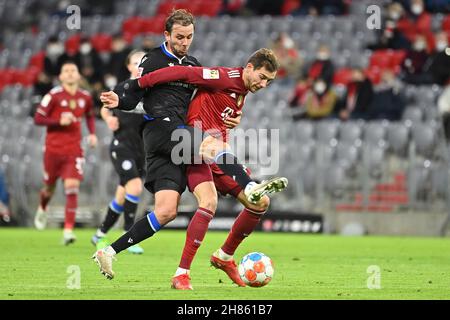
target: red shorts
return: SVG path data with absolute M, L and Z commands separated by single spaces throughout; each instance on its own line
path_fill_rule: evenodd
M 225 175 L 219 168 L 216 164 L 207 164 L 204 163 L 200 164 L 188 165 L 186 173 L 187 177 L 189 192 L 193 192 L 196 186 L 203 182 L 207 182 L 210 181 L 214 183 L 218 192 L 224 195 L 229 194 L 236 198 L 242 189 L 236 181 L 229 176 Z M 250 174 L 248 169 L 245 170 Z
M 49 152 L 44 152 L 44 183 L 49 185 L 53 185 L 57 180 L 59 178 L 65 179 L 70 178 L 74 179 L 83 180 L 83 165 L 85 160 L 82 156 L 64 155 L 57 154 Z

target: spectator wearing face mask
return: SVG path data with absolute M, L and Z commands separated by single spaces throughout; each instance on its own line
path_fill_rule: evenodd
M 329 47 L 325 45 L 321 45 L 317 51 L 316 58 L 313 62 L 309 67 L 307 71 L 307 83 L 310 85 L 316 80 L 320 78 L 324 80 L 329 88 L 331 86 L 334 74 L 335 69 L 333 64 L 330 58 L 331 56 L 331 52 Z
M 52 78 L 57 77 L 59 73 L 58 60 L 64 52 L 64 45 L 59 41 L 58 41 L 57 37 L 50 37 L 47 44 L 46 49 L 44 61 L 44 71 L 47 77 Z
M 401 67 L 401 78 L 406 82 L 412 84 L 421 84 L 429 82 L 424 75 L 424 67 L 426 62 L 428 58 L 427 49 L 427 43 L 424 36 L 418 35 L 415 40 L 413 44 L 412 49 L 408 50 L 405 57 Z
M 352 70 L 352 81 L 347 85 L 347 89 L 343 99 L 339 102 L 337 109 L 337 117 L 344 121 L 351 119 L 367 119 L 370 106 L 373 100 L 374 94 L 373 86 L 370 80 L 367 78 L 362 69 L 356 68 Z
M 415 38 L 419 35 L 424 35 L 427 42 L 427 47 L 431 48 L 433 40 L 432 27 L 431 23 L 432 21 L 432 17 L 425 9 L 425 5 L 423 0 L 411 0 L 408 8 L 408 12 L 398 21 L 397 27 L 399 31 L 403 33 L 410 42 L 414 42 Z
M 397 23 L 404 15 L 404 10 L 401 4 L 396 2 L 388 4 L 387 13 L 385 18 L 383 27 L 378 32 L 378 38 L 376 43 L 368 46 L 368 48 L 372 50 L 387 49 L 392 49 L 396 50 L 401 49 L 410 49 L 410 42 L 397 27 Z
M 333 112 L 337 102 L 337 96 L 332 87 L 328 86 L 324 79 L 318 79 L 313 83 L 312 87 L 300 96 L 294 97 L 290 102 L 290 106 L 292 109 L 293 120 L 307 119 L 318 120 L 330 117 Z
M 297 49 L 293 40 L 285 32 L 281 32 L 278 36 L 274 42 L 271 47 L 278 59 L 280 66 L 277 75 L 277 79 L 284 80 L 290 82 L 299 78 L 302 65 L 303 65 L 303 60 L 300 55 Z
M 381 79 L 381 83 L 376 86 L 374 90 L 375 91 L 373 103 L 370 105 L 369 112 L 367 119 L 372 120 L 386 119 L 392 121 L 396 121 L 400 120 L 406 105 L 406 99 L 401 90 L 401 83 L 392 71 L 386 69 L 382 72 Z
M 450 79 L 450 47 L 448 41 L 448 36 L 446 32 L 442 31 L 436 34 L 435 39 L 435 50 L 430 56 L 426 62 L 424 67 L 424 71 L 430 83 L 433 83 L 441 85 L 445 85 Z

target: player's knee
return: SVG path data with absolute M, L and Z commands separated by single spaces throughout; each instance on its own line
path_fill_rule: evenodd
M 218 202 L 218 201 L 217 197 L 208 197 L 204 199 L 201 199 L 199 202 L 199 207 L 204 208 L 210 211 L 214 214 L 217 208 Z
M 133 179 L 128 182 L 125 187 L 126 191 L 126 193 L 136 196 L 140 196 L 140 195 L 142 192 L 142 183 L 140 179 Z
M 175 208 L 171 208 L 161 207 L 159 208 L 155 208 L 155 214 L 159 223 L 162 225 L 164 225 L 175 219 L 177 215 L 177 211 Z

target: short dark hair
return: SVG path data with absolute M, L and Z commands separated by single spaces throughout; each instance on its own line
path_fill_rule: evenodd
M 64 60 L 61 64 L 60 68 L 60 72 L 61 72 L 63 67 L 66 65 L 70 64 L 71 65 L 75 65 L 77 68 L 78 70 L 79 68 L 77 64 L 74 60 Z
M 183 26 L 188 26 L 192 24 L 195 25 L 195 21 L 194 17 L 190 12 L 185 9 L 179 9 L 177 10 L 173 10 L 169 16 L 167 18 L 165 24 L 165 31 L 171 33 L 174 24 L 179 24 Z
M 277 58 L 272 50 L 265 48 L 261 48 L 252 54 L 248 60 L 247 63 L 251 63 L 254 67 L 255 70 L 260 68 L 265 67 L 266 70 L 270 72 L 274 72 L 278 70 L 279 66 L 279 63 Z
M 125 64 L 127 67 L 131 60 L 131 58 L 134 54 L 141 53 L 145 54 L 145 52 L 144 51 L 139 49 L 134 49 L 136 50 L 132 50 L 127 56 L 125 63 Z

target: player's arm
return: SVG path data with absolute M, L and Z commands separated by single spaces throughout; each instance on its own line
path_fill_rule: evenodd
M 165 83 L 176 81 L 186 82 L 201 87 L 216 90 L 220 90 L 229 89 L 230 84 L 229 79 L 226 75 L 226 72 L 219 68 L 196 67 L 182 66 L 173 66 L 164 68 L 148 73 L 133 81 L 132 86 L 136 87 L 137 85 L 141 88 L 146 88 Z
M 136 107 L 142 99 L 145 92 L 144 90 L 136 91 L 132 89 L 132 85 L 129 83 L 135 80 L 127 80 L 120 83 L 115 87 L 113 91 L 105 92 L 101 93 L 100 99 L 104 107 L 109 108 L 117 108 L 121 110 L 129 111 L 135 109 Z
M 52 110 L 54 107 L 55 103 L 54 99 L 50 93 L 49 93 L 44 96 L 39 105 L 34 116 L 34 123 L 37 125 L 52 127 L 65 126 L 69 125 L 76 120 L 71 112 L 63 113 L 59 119 L 52 118 L 50 115 Z

